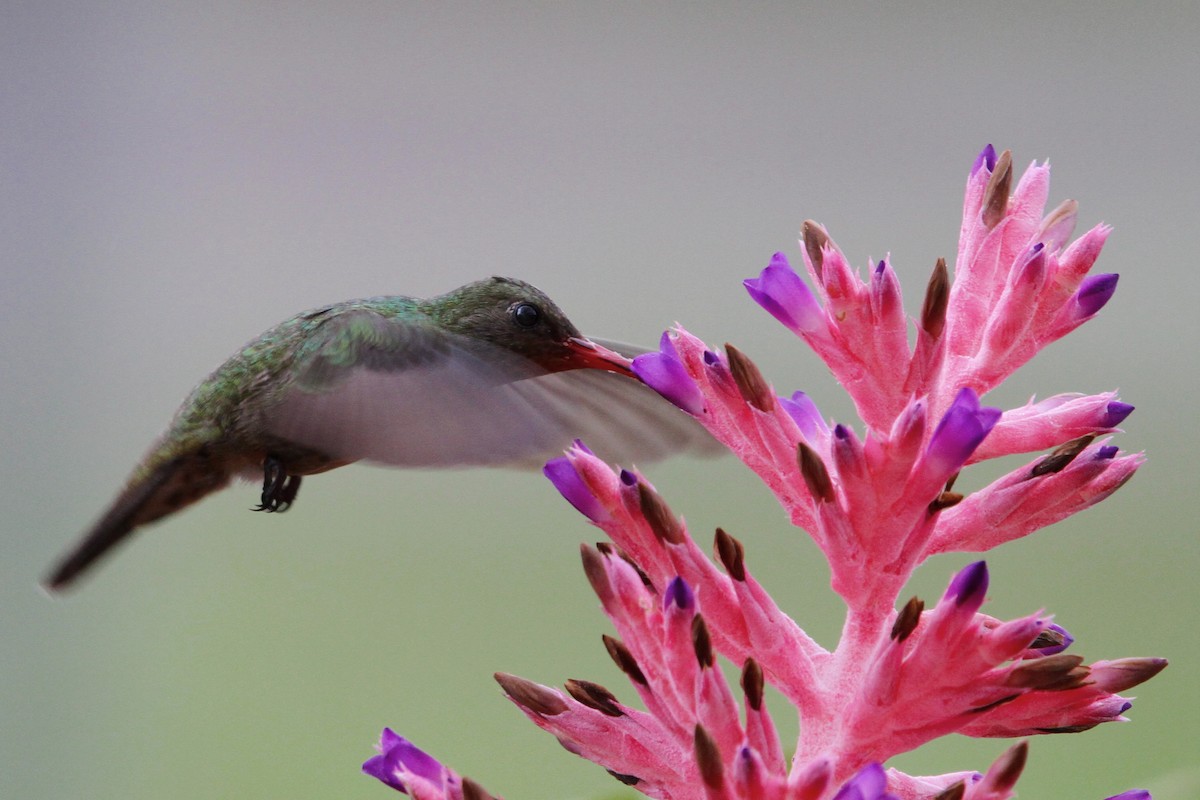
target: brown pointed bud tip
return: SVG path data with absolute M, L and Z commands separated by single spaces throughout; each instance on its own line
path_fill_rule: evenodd
M 613 593 L 612 589 L 604 563 L 604 556 L 599 549 L 590 547 L 586 543 L 581 545 L 580 551 L 585 574 L 593 590 L 600 599 L 602 603 L 611 598 Z
M 954 492 L 944 491 L 928 505 L 928 512 L 931 514 L 936 513 L 959 504 L 964 499 L 964 495 Z
M 724 784 L 724 768 L 716 742 L 702 725 L 696 724 L 694 732 L 694 747 L 697 763 L 704 783 L 709 789 L 720 790 Z
M 1059 472 L 1064 469 L 1096 438 L 1096 434 L 1087 434 L 1065 443 L 1057 448 L 1031 468 L 1030 477 L 1034 477 Z
M 752 658 L 747 658 L 742 669 L 740 683 L 746 698 L 747 706 L 756 711 L 762 709 L 764 688 L 764 677 L 762 669 L 758 662 Z
M 1062 632 L 1049 628 L 1040 633 L 1028 646 L 1029 649 L 1039 650 L 1060 647 L 1065 644 L 1066 639 Z
M 835 498 L 833 486 L 827 470 L 819 455 L 806 443 L 801 441 L 798 446 L 798 462 L 800 470 L 810 494 L 819 502 L 832 502 Z
M 828 236 L 818 223 L 810 219 L 803 222 L 801 230 L 802 237 L 806 252 L 818 279 L 822 278 L 823 268 L 823 249 L 829 242 Z
M 734 580 L 740 582 L 745 581 L 746 577 L 744 562 L 744 547 L 740 541 L 725 532 L 722 528 L 717 527 L 715 537 L 715 547 L 716 553 L 727 573 Z
M 933 797 L 932 800 L 961 800 L 965 795 L 966 787 L 965 782 L 961 780 L 952 784 Z
M 952 474 L 947 480 L 944 486 L 944 491 L 948 492 L 952 491 L 955 484 L 961 473 L 961 470 Z
M 642 686 L 648 686 L 648 682 L 634 658 L 626 646 L 618 640 L 605 634 L 602 638 L 605 646 L 610 656 L 616 664 L 631 680 Z
M 642 781 L 637 776 L 619 773 L 610 769 L 606 769 L 606 772 L 623 784 L 630 786 L 635 786 Z
M 1097 681 L 1106 691 L 1117 693 L 1130 689 L 1154 677 L 1169 664 L 1166 658 L 1125 658 L 1108 662 L 1101 669 Z
M 461 777 L 461 784 L 463 800 L 497 800 L 494 796 L 489 793 L 481 786 L 473 780 L 467 777 Z
M 620 717 L 625 715 L 616 698 L 610 691 L 598 684 L 584 680 L 570 679 L 565 684 L 565 689 L 576 700 L 586 706 L 611 717 Z
M 770 386 L 756 365 L 744 354 L 731 344 L 726 343 L 725 348 L 730 370 L 739 391 L 746 403 L 760 411 L 769 413 L 775 409 L 776 397 Z
M 1081 666 L 1083 659 L 1079 655 L 1057 654 L 1022 662 L 1009 673 L 1005 680 L 1005 686 L 1046 691 L 1059 691 L 1077 688 L 1085 683 L 1090 671 L 1087 667 Z
M 697 614 L 693 617 L 691 629 L 693 647 L 700 669 L 712 668 L 714 661 L 714 655 L 709 630 L 701 615 Z
M 681 544 L 684 540 L 683 532 L 679 522 L 657 492 L 644 481 L 639 481 L 638 486 L 640 508 L 644 518 L 657 538 L 663 542 L 673 544 Z
M 556 691 L 511 674 L 497 672 L 493 676 L 508 696 L 516 703 L 532 713 L 544 716 L 555 716 L 568 710 L 568 706 Z
M 992 172 L 984 194 L 981 212 L 983 224 L 991 231 L 1002 219 L 1006 214 L 1012 178 L 1012 163 L 1011 151 L 1006 150 L 1000 155 Z
M 928 284 L 920 317 L 921 327 L 931 339 L 936 341 L 943 331 L 947 313 L 950 283 L 946 262 L 944 258 L 939 258 L 936 264 Z
M 913 596 L 900 611 L 893 625 L 890 635 L 891 639 L 898 642 L 902 642 L 909 637 L 918 625 L 924 608 L 924 603 L 920 598 Z
M 1012 790 L 1023 771 L 1027 760 L 1028 752 L 1028 744 L 1025 740 L 1011 747 L 996 760 L 988 771 L 988 775 L 994 788 L 1003 791 Z
M 601 541 L 602 542 L 596 542 L 594 546 L 602 555 L 608 556 L 613 554 L 614 548 L 610 543 Z

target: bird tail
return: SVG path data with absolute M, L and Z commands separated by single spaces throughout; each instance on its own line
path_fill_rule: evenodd
M 139 527 L 180 510 L 228 484 L 230 477 L 224 470 L 214 469 L 213 459 L 204 451 L 193 451 L 168 460 L 147 471 L 137 473 L 104 514 L 61 559 L 43 581 L 43 586 L 50 591 L 61 590 L 70 584 L 102 557 Z

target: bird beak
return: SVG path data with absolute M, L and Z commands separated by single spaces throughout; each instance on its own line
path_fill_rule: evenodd
M 566 344 L 569 351 L 572 368 L 587 368 L 600 369 L 616 373 L 633 378 L 634 374 L 631 369 L 631 360 L 622 354 L 581 337 L 571 337 Z

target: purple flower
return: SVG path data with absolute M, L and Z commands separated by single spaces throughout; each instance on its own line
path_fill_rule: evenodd
M 633 359 L 632 370 L 641 381 L 680 408 L 696 417 L 704 413 L 705 403 L 702 393 L 681 362 L 671 341 L 670 334 L 665 331 L 661 338 L 659 352 L 640 355 Z
M 995 167 L 997 154 L 992 144 L 988 143 L 983 149 L 977 157 L 971 169 L 971 175 L 974 176 L 981 168 L 985 168 L 989 173 L 993 171 Z
M 1105 428 L 1114 428 L 1118 426 L 1135 410 L 1135 406 L 1118 401 L 1114 401 L 1107 404 L 1104 417 L 1101 426 Z
M 743 284 L 753 299 L 773 316 L 794 332 L 799 334 L 817 331 L 823 325 L 824 315 L 818 302 L 801 278 L 791 269 L 785 256 L 781 253 L 776 253 L 769 264 L 756 279 L 746 279 Z
M 935 430 L 927 448 L 927 456 L 932 468 L 937 472 L 949 475 L 963 465 L 1001 417 L 1001 409 L 981 407 L 978 396 L 970 388 L 963 388 L 957 395 Z
M 986 562 L 978 561 L 967 566 L 956 575 L 948 587 L 945 596 L 948 600 L 952 600 L 956 606 L 964 609 L 973 614 L 982 604 L 988 587 L 989 579 Z
M 829 432 L 828 427 L 816 405 L 808 395 L 801 391 L 797 391 L 789 398 L 779 398 L 779 403 L 797 425 L 806 440 L 815 441 L 820 436 L 827 436 Z
M 852 779 L 842 786 L 841 790 L 834 796 L 834 800 L 898 800 L 895 795 L 889 794 L 886 790 L 887 782 L 885 773 L 881 765 L 876 762 L 871 762 L 862 768 Z
M 377 746 L 379 753 L 362 764 L 362 771 L 399 791 L 417 796 L 413 786 L 428 783 L 443 787 L 451 774 L 435 759 L 389 728 L 384 728 Z
M 547 461 L 543 468 L 543 473 L 574 508 L 594 522 L 598 522 L 608 516 L 603 506 L 587 486 L 568 457 L 564 456 Z M 591 453 L 579 443 L 580 452 Z
M 1115 292 L 1119 276 L 1115 274 L 1100 274 L 1085 278 L 1076 294 L 1076 300 L 1079 316 L 1085 318 L 1096 314 L 1111 298 Z

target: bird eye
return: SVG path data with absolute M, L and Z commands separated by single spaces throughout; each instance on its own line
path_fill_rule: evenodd
M 540 321 L 541 313 L 535 305 L 523 302 L 514 306 L 511 312 L 516 322 L 520 327 L 528 329 L 534 327 Z

